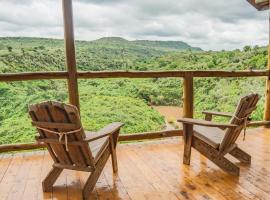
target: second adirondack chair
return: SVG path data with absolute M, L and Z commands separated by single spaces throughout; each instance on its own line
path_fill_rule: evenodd
M 227 172 L 233 175 L 238 176 L 240 170 L 238 166 L 237 166 L 226 158 L 225 159 L 225 155 L 229 153 L 240 161 L 249 164 L 251 161 L 251 156 L 242 150 L 237 146 L 236 141 L 242 129 L 245 129 L 247 124 L 250 119 L 249 117 L 252 112 L 256 109 L 256 105 L 259 99 L 259 94 L 251 94 L 241 98 L 235 111 L 233 114 L 207 111 L 203 112 L 206 115 L 205 120 L 200 120 L 188 118 L 184 118 L 177 120 L 183 123 L 184 147 L 184 152 L 183 163 L 188 165 L 190 164 L 191 150 L 192 146 L 194 148 L 217 165 L 222 169 Z M 231 118 L 230 122 L 225 124 L 223 123 L 217 123 L 211 121 L 213 115 L 223 116 Z
M 32 124 L 36 127 L 39 134 L 36 138 L 37 141 L 45 144 L 54 162 L 52 169 L 42 183 L 44 192 L 52 191 L 53 185 L 63 170 L 66 169 L 90 172 L 91 173 L 83 188 L 82 195 L 83 199 L 86 200 L 93 189 L 110 155 L 111 155 L 112 161 L 113 172 L 117 173 L 118 167 L 117 169 L 116 147 L 120 128 L 124 124 L 117 122 L 109 125 L 97 132 L 86 132 L 82 127 L 78 110 L 75 106 L 61 103 L 48 101 L 46 102 L 29 106 L 29 113 L 32 119 Z

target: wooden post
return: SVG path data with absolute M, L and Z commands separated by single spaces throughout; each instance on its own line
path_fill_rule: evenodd
M 64 29 L 65 48 L 66 56 L 66 64 L 68 72 L 68 82 L 69 98 L 69 102 L 74 105 L 79 109 L 79 94 L 78 90 L 77 73 L 76 65 L 75 48 L 74 40 L 73 23 L 72 2 L 72 0 L 62 0 L 63 13 Z
M 183 117 L 193 118 L 193 101 L 194 97 L 193 84 L 193 74 L 191 73 L 186 73 L 185 77 L 184 75 L 183 88 Z
M 266 81 L 266 85 L 265 100 L 264 117 L 265 122 L 266 121 L 270 121 L 270 76 L 268 76 Z M 270 29 L 269 32 L 269 36 L 268 53 L 268 64 L 267 69 L 270 70 Z M 269 29 L 270 27 L 270 17 L 269 19 Z

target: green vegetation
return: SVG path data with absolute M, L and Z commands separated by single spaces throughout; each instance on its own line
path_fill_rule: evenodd
M 111 37 L 89 42 L 83 41 L 76 41 L 77 65 L 80 71 L 115 70 L 175 70 L 188 69 L 199 70 L 216 69 L 228 70 L 265 69 L 267 62 L 267 48 L 246 46 L 242 51 L 238 50 L 217 52 L 211 51 L 202 51 L 198 48 L 194 48 L 183 42 L 137 41 L 129 41 L 121 38 Z M 89 130 L 96 130 L 113 121 L 121 121 L 125 123 L 122 133 L 132 133 L 163 129 L 165 124 L 162 116 L 148 105 L 182 105 L 182 80 L 173 78 L 152 78 L 148 79 L 102 79 L 80 80 L 79 84 L 82 120 L 85 127 Z M 35 81 L 0 83 L 0 144 L 6 143 L 25 142 L 33 141 L 35 131 L 31 126 L 27 113 L 27 105 L 46 100 L 57 100 L 67 102 L 67 86 L 64 80 Z M 61 71 L 65 70 L 64 45 L 62 40 L 34 38 L 0 38 L 0 73 L 35 71 Z M 250 92 L 257 92 L 263 95 L 265 78 L 232 78 L 228 79 L 212 78 L 197 78 L 195 82 L 195 110 L 198 118 L 202 110 L 212 110 L 233 111 L 239 97 Z M 263 102 L 263 97 L 253 118 L 257 120 L 262 118 Z

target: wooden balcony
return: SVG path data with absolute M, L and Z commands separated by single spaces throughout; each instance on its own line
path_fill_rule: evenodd
M 108 162 L 94 190 L 89 199 L 138 199 L 142 200 L 147 199 L 155 200 L 164 199 L 217 199 L 221 200 L 230 199 L 270 199 L 270 170 L 268 166 L 270 165 L 270 129 L 258 128 L 249 130 L 245 141 L 240 137 L 238 142 L 239 146 L 248 152 L 252 155 L 252 162 L 251 166 L 241 166 L 241 173 L 239 178 L 233 177 L 225 173 L 211 162 L 202 156 L 195 150 L 192 151 L 192 158 L 190 167 L 182 164 L 183 147 L 182 137 L 137 143 L 123 144 L 119 145 L 117 150 L 119 165 L 119 171 L 118 176 L 113 177 L 110 162 Z M 23 199 L 27 200 L 46 199 L 56 199 L 60 200 L 69 199 L 81 199 L 81 189 L 87 177 L 84 172 L 70 171 L 65 171 L 56 182 L 52 193 L 42 193 L 41 181 L 51 168 L 52 160 L 46 151 L 34 151 L 29 152 L 10 154 L 0 154 L 0 199 Z

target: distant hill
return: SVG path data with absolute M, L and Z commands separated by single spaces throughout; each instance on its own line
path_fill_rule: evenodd
M 127 45 L 135 45 L 142 46 L 150 48 L 161 49 L 169 51 L 181 51 L 185 50 L 202 51 L 202 49 L 198 47 L 193 47 L 186 43 L 182 41 L 160 41 L 144 40 L 140 40 L 130 41 L 120 37 L 104 37 L 94 41 L 94 42 L 101 43 L 106 43 L 111 44 L 111 43 Z
M 170 50 L 186 50 L 188 49 L 198 51 L 202 51 L 202 49 L 198 47 L 193 47 L 186 43 L 181 41 L 160 41 L 142 40 L 135 40 L 137 41 L 133 41 L 133 43 L 138 44 L 144 46 L 149 46 L 159 48 L 164 48 Z
M 104 37 L 97 40 L 89 41 L 84 41 L 78 40 L 75 42 L 76 50 L 77 65 L 79 70 L 118 70 L 146 70 L 145 65 L 150 59 L 154 59 L 166 54 L 186 51 L 199 52 L 200 48 L 193 47 L 181 41 L 158 41 L 140 40 L 130 41 L 120 37 Z M 0 37 L 0 72 L 36 71 L 64 70 L 65 65 L 64 39 L 39 38 L 23 37 Z M 15 65 L 10 65 L 12 61 Z
M 123 38 L 119 37 L 103 37 L 101 38 L 93 41 L 98 42 L 113 42 L 118 43 L 125 42 L 123 43 L 129 42 L 129 41 Z
M 202 51 L 202 49 L 198 47 L 193 47 L 186 43 L 181 41 L 160 41 L 142 40 L 138 40 L 130 41 L 120 37 L 104 37 L 99 39 L 91 41 L 85 41 L 77 40 L 76 43 L 77 47 L 92 48 L 96 45 L 101 48 L 113 48 L 124 49 L 128 50 L 137 51 L 137 53 L 145 53 L 145 51 L 157 52 L 183 51 L 187 50 L 196 51 Z M 12 46 L 13 49 L 24 48 L 24 49 L 43 46 L 51 48 L 51 49 L 56 48 L 63 48 L 64 42 L 62 39 L 38 38 L 24 37 L 0 37 L 0 51 L 4 49 L 8 46 Z

